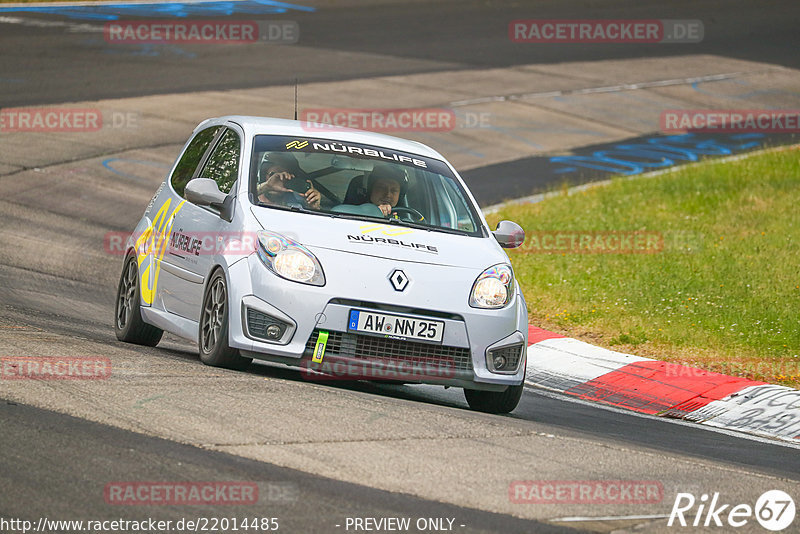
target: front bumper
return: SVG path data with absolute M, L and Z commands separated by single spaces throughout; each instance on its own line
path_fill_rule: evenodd
M 524 378 L 527 337 L 527 309 L 519 290 L 508 306 L 499 310 L 474 309 L 468 306 L 468 295 L 477 274 L 473 269 L 410 263 L 371 257 L 368 265 L 356 275 L 347 264 L 314 250 L 326 270 L 327 286 L 317 287 L 286 281 L 269 272 L 255 254 L 230 267 L 231 309 L 239 312 L 231 314 L 230 343 L 249 357 L 303 367 L 312 372 L 318 366 L 310 360 L 320 331 L 328 332 L 330 339 L 323 362 L 331 366 L 338 362 L 337 374 L 354 374 L 355 378 L 450 385 L 478 389 L 503 390 L 507 385 L 520 385 Z M 349 311 L 354 308 L 404 315 L 445 322 L 444 335 L 441 345 L 389 339 L 348 332 Z M 251 308 L 287 324 L 281 338 L 273 341 L 260 340 L 248 326 L 247 311 Z M 492 372 L 487 365 L 487 353 L 510 346 L 521 346 L 516 372 Z M 400 265 L 413 282 L 402 295 L 394 291 L 386 279 L 387 274 Z M 320 370 L 330 372 L 332 367 Z

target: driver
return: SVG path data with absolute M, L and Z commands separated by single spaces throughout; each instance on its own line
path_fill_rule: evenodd
M 408 180 L 404 170 L 399 166 L 381 162 L 375 164 L 368 178 L 367 189 L 367 196 L 370 202 L 378 207 L 384 215 L 388 217 L 401 198 L 405 196 L 408 188 Z
M 281 195 L 294 193 L 303 198 L 308 208 L 318 210 L 320 206 L 321 195 L 310 180 L 303 181 L 302 177 L 305 175 L 295 157 L 291 154 L 275 152 L 267 154 L 266 159 L 261 163 L 260 175 L 264 181 L 257 186 L 258 197 L 261 202 L 274 203 Z M 298 193 L 294 188 L 302 188 L 305 193 Z

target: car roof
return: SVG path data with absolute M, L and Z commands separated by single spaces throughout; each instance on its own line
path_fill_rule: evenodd
M 199 124 L 195 131 L 213 124 L 221 124 L 225 122 L 232 122 L 241 126 L 244 130 L 247 137 L 258 135 L 279 135 L 318 138 L 337 141 L 367 144 L 444 160 L 443 156 L 436 151 L 424 144 L 414 141 L 378 133 L 341 127 L 332 127 L 329 131 L 322 126 L 311 128 L 306 121 L 299 121 L 266 117 L 231 115 L 212 119 L 208 119 Z

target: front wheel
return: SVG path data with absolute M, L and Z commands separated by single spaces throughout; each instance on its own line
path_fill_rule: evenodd
M 163 330 L 144 322 L 141 315 L 140 302 L 140 288 L 138 276 L 138 264 L 136 258 L 133 254 L 129 254 L 126 258 L 118 287 L 115 309 L 115 333 L 118 340 L 125 342 L 149 346 L 154 346 L 158 344 L 163 334 Z
M 246 358 L 241 356 L 238 350 L 229 346 L 229 319 L 228 300 L 226 280 L 223 272 L 219 270 L 214 273 L 207 287 L 203 301 L 199 331 L 200 360 L 207 365 L 238 370 L 244 370 L 251 362 L 253 358 Z
M 500 392 L 464 389 L 465 397 L 471 409 L 477 411 L 495 414 L 502 414 L 511 412 L 516 408 L 521 398 L 523 390 L 523 384 L 515 386 L 508 386 L 505 391 Z

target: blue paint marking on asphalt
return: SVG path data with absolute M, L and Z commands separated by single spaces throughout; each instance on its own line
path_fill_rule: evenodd
M 131 179 L 137 182 L 150 184 L 150 181 L 139 176 L 121 171 L 112 166 L 112 162 L 122 162 L 130 164 L 141 165 L 165 169 L 169 169 L 171 165 L 151 161 L 120 158 L 109 158 L 103 161 L 102 160 L 102 165 L 108 170 L 120 176 Z
M 238 14 L 249 15 L 280 14 L 292 11 L 315 12 L 316 8 L 272 0 L 240 0 L 238 1 L 221 1 L 130 3 L 121 3 L 92 5 L 79 5 L 69 4 L 53 6 L 0 7 L 0 13 L 37 13 L 59 15 L 72 19 L 104 21 L 117 20 L 121 17 L 155 17 L 162 18 L 200 16 L 228 16 Z
M 672 166 L 686 161 L 690 162 L 698 160 L 700 156 L 722 156 L 729 155 L 759 146 L 759 142 L 765 135 L 758 133 L 751 133 L 728 135 L 729 142 L 717 139 L 699 139 L 692 133 L 686 134 L 651 138 L 639 143 L 622 143 L 614 145 L 609 149 L 597 151 L 588 156 L 558 156 L 549 158 L 551 163 L 566 165 L 552 171 L 560 174 L 574 172 L 579 167 L 625 175 L 635 175 L 654 169 Z

